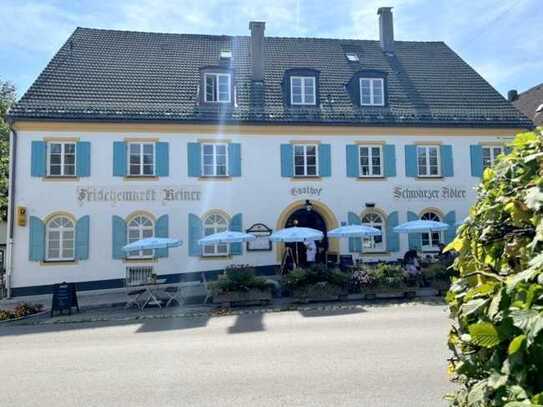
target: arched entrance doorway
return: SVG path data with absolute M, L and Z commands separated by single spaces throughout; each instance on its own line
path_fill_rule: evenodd
M 300 208 L 294 211 L 287 219 L 285 226 L 286 228 L 295 226 L 300 227 L 304 227 L 316 229 L 322 231 L 324 235 L 324 239 L 316 242 L 317 250 L 316 263 L 326 263 L 326 254 L 328 250 L 327 227 L 324 219 L 317 210 L 313 209 Z M 298 252 L 299 262 L 302 267 L 307 266 L 306 257 L 306 246 L 302 243 L 287 243 L 286 246 L 291 247 L 293 251 Z

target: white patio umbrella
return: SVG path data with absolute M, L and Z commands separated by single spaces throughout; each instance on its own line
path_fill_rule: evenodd
M 417 233 L 434 232 L 448 230 L 450 225 L 441 222 L 426 220 L 416 220 L 414 221 L 410 221 L 394 227 L 393 231 L 400 233 Z
M 123 247 L 122 250 L 126 252 L 145 250 L 158 249 L 170 248 L 174 247 L 178 247 L 182 245 L 182 241 L 180 240 L 168 238 L 161 238 L 153 237 L 139 240 L 131 243 Z
M 327 237 L 338 238 L 365 237 L 374 236 L 379 236 L 383 234 L 379 229 L 363 225 L 348 225 L 346 226 L 342 226 L 332 230 L 327 233 Z
M 209 235 L 199 240 L 198 244 L 202 246 L 209 245 L 221 244 L 238 243 L 250 241 L 255 240 L 257 236 L 250 234 L 241 232 L 231 231 L 224 231 Z
M 315 229 L 304 227 L 298 227 L 294 226 L 296 227 L 292 227 L 279 230 L 273 233 L 269 238 L 272 242 L 298 243 L 302 242 L 311 241 L 318 241 L 323 240 L 324 236 L 323 232 Z M 297 245 L 296 248 L 296 264 L 299 264 Z

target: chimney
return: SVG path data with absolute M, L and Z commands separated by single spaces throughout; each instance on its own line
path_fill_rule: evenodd
M 507 96 L 508 101 L 512 102 L 517 100 L 518 98 L 518 93 L 516 89 L 511 89 L 513 90 L 509 90 Z
M 392 7 L 380 7 L 377 12 L 379 16 L 379 25 L 380 41 L 381 47 L 385 53 L 394 53 L 394 44 L 393 21 L 393 17 L 391 11 Z
M 252 81 L 264 82 L 264 40 L 265 22 L 250 21 L 249 28 L 251 32 L 250 47 L 250 54 L 252 70 Z

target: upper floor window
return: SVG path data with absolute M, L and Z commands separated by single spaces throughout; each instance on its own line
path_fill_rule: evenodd
M 205 102 L 212 103 L 231 103 L 231 75 L 228 73 L 205 73 Z
M 384 220 L 380 213 L 372 211 L 363 215 L 361 221 L 363 225 L 375 228 L 379 230 L 384 234 Z M 385 247 L 383 238 L 383 234 L 378 236 L 373 236 L 365 237 L 363 241 L 364 248 L 366 251 L 385 252 Z
M 361 177 L 383 177 L 383 155 L 382 146 L 376 146 L 378 145 L 371 146 L 361 145 L 359 147 L 360 169 L 360 173 L 359 173 Z
M 204 219 L 203 226 L 204 236 L 208 236 L 217 233 L 223 232 L 228 230 L 228 222 L 226 218 L 220 214 L 216 213 L 212 213 Z M 217 244 L 215 245 L 207 245 L 203 247 L 203 252 L 202 252 L 204 256 L 224 256 L 228 255 L 229 249 L 229 244 Z
M 228 159 L 228 145 L 224 143 L 215 143 L 211 144 L 202 144 L 202 176 L 228 176 L 228 165 L 227 167 Z
M 154 163 L 155 151 L 155 143 L 128 143 L 128 176 L 153 176 L 155 173 Z
M 48 163 L 47 167 L 49 176 L 76 176 L 76 142 L 52 142 L 48 144 Z
M 441 176 L 440 150 L 440 146 L 435 145 L 433 146 L 429 146 L 417 145 L 417 169 L 419 177 L 437 177 Z
M 314 144 L 298 144 L 294 146 L 294 176 L 318 176 L 318 146 Z
M 46 260 L 51 261 L 71 261 L 75 259 L 75 247 L 74 243 L 75 239 L 75 231 L 74 222 L 66 216 L 58 216 L 50 219 L 46 226 Z
M 504 147 L 500 145 L 493 145 L 491 146 L 483 146 L 482 149 L 483 169 L 489 167 L 493 166 L 496 160 L 499 155 L 504 153 Z
M 314 76 L 290 76 L 291 102 L 292 105 L 316 105 L 316 84 Z
M 442 232 L 421 232 L 422 246 L 422 251 L 435 251 L 438 247 L 442 240 Z M 432 221 L 441 222 L 441 218 L 436 212 L 427 211 L 422 214 L 420 220 L 427 220 Z
M 142 239 L 154 237 L 154 224 L 152 220 L 148 217 L 143 215 L 138 215 L 133 218 L 128 222 L 127 229 L 127 238 L 128 244 L 129 244 Z M 153 256 L 153 249 L 146 249 L 144 250 L 135 251 L 129 253 L 127 257 L 132 258 L 148 258 Z
M 364 106 L 369 105 L 384 106 L 384 78 L 360 78 L 360 103 Z

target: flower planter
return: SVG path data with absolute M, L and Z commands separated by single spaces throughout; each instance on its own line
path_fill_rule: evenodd
M 49 310 L 43 310 L 36 313 L 31 314 L 23 316 L 10 319 L 8 319 L 0 320 L 0 325 L 2 324 L 6 324 L 12 322 L 17 321 L 34 318 L 39 317 L 45 315 L 49 313 Z
M 263 290 L 257 289 L 252 289 L 248 291 L 239 291 L 218 293 L 213 296 L 213 303 L 222 305 L 224 307 L 229 307 L 232 305 L 258 305 L 270 303 L 272 298 L 272 292 L 271 288 Z
M 372 299 L 385 299 L 408 298 L 413 298 L 416 294 L 416 290 L 409 288 L 381 288 L 383 289 L 378 289 L 362 290 L 365 295 L 365 299 L 371 300 Z
M 347 291 L 342 287 L 330 284 L 331 283 L 322 282 L 299 288 L 293 289 L 291 292 L 291 296 L 298 302 L 302 302 L 306 303 L 311 302 L 317 302 L 336 301 L 347 296 Z
M 442 296 L 446 294 L 450 287 L 450 282 L 441 280 L 436 280 L 431 282 L 431 286 L 433 289 L 437 291 L 437 295 Z

